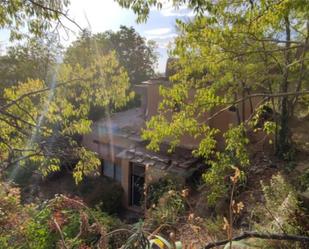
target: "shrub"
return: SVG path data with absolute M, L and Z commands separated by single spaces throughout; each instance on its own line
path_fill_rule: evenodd
M 155 182 L 148 185 L 147 194 L 147 222 L 151 225 L 155 226 L 160 225 L 167 223 L 171 224 L 175 224 L 183 213 L 185 212 L 186 206 L 185 197 L 182 190 L 183 186 L 177 178 L 169 176 L 165 176 L 167 177 L 162 178 Z
M 9 169 L 6 173 L 7 179 L 8 177 L 10 181 L 11 180 L 16 184 L 21 187 L 23 187 L 31 183 L 31 178 L 33 174 L 33 172 L 37 169 L 37 165 L 36 165 L 33 163 L 26 163 L 26 164 L 21 166 L 19 165 L 14 165 L 11 167 Z
M 156 206 L 155 204 L 149 211 L 148 220 L 152 225 L 156 226 L 164 224 L 174 224 L 178 221 L 181 216 L 185 211 L 185 201 L 180 192 L 179 191 L 169 190 L 170 191 L 164 193 L 159 200 Z
M 152 206 L 153 205 L 157 205 L 160 198 L 167 192 L 171 190 L 176 191 L 180 190 L 181 189 L 181 185 L 177 180 L 177 179 L 170 177 L 164 177 L 155 182 L 148 185 L 147 194 L 147 206 L 148 208 Z
M 226 239 L 226 231 L 222 230 L 224 222 L 223 216 L 215 216 L 217 217 L 207 219 L 203 219 L 205 220 L 204 225 L 206 227 L 208 235 L 212 238 L 216 238 L 216 240 L 225 239 Z
M 93 207 L 99 207 L 103 211 L 111 214 L 119 211 L 121 207 L 123 194 L 123 190 L 120 184 L 106 177 L 87 177 L 83 179 L 83 180 L 79 186 L 78 185 L 79 194 L 85 201 L 89 205 Z
M 62 196 L 58 196 L 37 206 L 31 205 L 23 206 L 20 202 L 20 192 L 18 188 L 13 188 L 7 184 L 0 183 L 0 248 L 12 249 L 21 248 L 33 248 L 37 249 L 54 248 L 63 248 L 62 241 L 60 237 L 61 232 L 67 248 L 97 248 L 98 244 L 109 246 L 109 248 L 118 248 L 117 240 L 112 238 L 109 242 L 105 237 L 105 233 L 120 227 L 123 224 L 117 219 L 112 217 L 107 214 L 95 209 L 88 208 L 81 199 Z
M 39 212 L 35 211 L 33 216 L 30 221 L 26 224 L 25 235 L 27 243 L 30 249 L 31 248 L 42 249 L 49 248 L 53 248 L 58 238 L 56 233 L 51 232 L 49 227 L 48 222 L 50 219 L 51 215 L 51 211 L 49 208 L 45 208 L 40 211 Z
M 296 191 L 284 178 L 281 174 L 273 176 L 268 186 L 263 182 L 261 182 L 263 195 L 264 195 L 265 201 L 264 207 L 257 208 L 256 213 L 257 222 L 255 224 L 256 229 L 264 232 L 277 233 L 298 234 L 308 235 L 308 231 L 306 231 L 299 221 L 299 216 L 305 217 L 300 207 Z M 284 242 L 265 241 L 258 242 L 261 248 L 292 248 L 304 248 L 300 243 Z
M 14 188 L 7 184 L 0 183 L 0 237 L 0 241 L 3 241 L 3 244 L 7 244 L 7 248 L 10 248 L 11 244 L 10 240 L 19 241 L 23 236 L 20 237 L 21 233 L 20 226 L 27 218 L 26 214 L 20 203 L 20 191 L 18 188 Z M 22 217 L 23 219 L 20 218 L 19 215 L 23 215 Z

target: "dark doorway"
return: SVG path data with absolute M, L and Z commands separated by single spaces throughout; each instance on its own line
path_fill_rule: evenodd
M 140 206 L 143 199 L 144 192 L 145 174 L 145 169 L 144 165 L 133 163 L 131 163 L 131 205 L 134 206 Z

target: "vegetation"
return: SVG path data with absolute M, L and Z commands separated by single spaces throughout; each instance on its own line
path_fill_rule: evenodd
M 157 57 L 155 50 L 155 45 L 154 41 L 147 41 L 137 33 L 133 27 L 120 26 L 119 31 L 115 32 L 111 31 L 107 31 L 103 33 L 92 34 L 88 31 L 84 31 L 81 35 L 79 39 L 74 42 L 67 50 L 64 57 L 64 61 L 69 64 L 82 63 L 83 67 L 89 65 L 99 54 L 103 55 L 111 51 L 115 51 L 116 56 L 121 66 L 123 66 L 128 73 L 130 84 L 138 84 L 154 76 L 154 64 L 156 63 Z
M 12 40 L 26 38 L 30 35 L 34 35 L 38 37 L 44 35 L 48 30 L 52 29 L 54 24 L 62 26 L 61 17 L 64 17 L 75 23 L 75 25 L 79 25 L 76 23 L 65 14 L 70 1 L 66 0 L 50 0 L 44 1 L 44 4 L 38 1 L 32 0 L 11 0 L 9 1 L 3 1 L 0 8 L 0 28 L 8 28 L 10 31 L 10 37 Z
M 0 57 L 1 91 L 5 88 L 11 86 L 16 85 L 20 82 L 25 82 L 28 78 L 50 81 L 52 72 L 51 68 L 55 67 L 57 56 L 61 50 L 60 44 L 57 44 L 56 40 L 51 38 L 43 39 L 31 38 L 24 43 L 26 44 L 20 44 L 7 48 L 6 54 Z
M 120 211 L 122 202 L 123 194 L 123 190 L 120 184 L 109 179 L 104 177 L 86 177 L 77 187 L 78 192 L 81 197 L 86 201 L 88 205 L 99 208 L 103 211 L 110 214 L 114 214 Z
M 307 60 L 308 56 L 306 48 L 308 44 L 308 4 L 304 1 L 235 1 L 188 1 L 188 6 L 200 13 L 207 11 L 208 15 L 199 17 L 189 23 L 177 22 L 180 33 L 176 40 L 176 48 L 170 53 L 179 59 L 177 65 L 178 72 L 171 77 L 174 85 L 170 88 L 162 88 L 161 93 L 164 99 L 160 107 L 160 114 L 152 118 L 148 124 L 143 136 L 150 141 L 148 148 L 158 150 L 161 142 L 168 136 L 171 146 L 171 151 L 179 142 L 182 135 L 188 134 L 201 140 L 195 155 L 205 158 L 212 167 L 210 171 L 205 174 L 205 179 L 212 191 L 209 201 L 213 202 L 225 193 L 228 188 L 224 188 L 224 176 L 231 174 L 231 166 L 236 165 L 244 171 L 249 162 L 246 149 L 248 142 L 248 132 L 263 129 L 267 134 L 273 134 L 275 151 L 279 158 L 286 160 L 291 160 L 293 155 L 291 136 L 290 122 L 296 116 L 295 109 L 304 95 L 308 95 L 306 77 L 308 66 Z M 221 132 L 211 126 L 211 122 L 233 106 L 238 116 L 238 125 Z M 271 117 L 263 122 L 262 127 L 258 128 L 257 124 L 263 113 L 257 110 L 251 116 L 245 115 L 245 105 L 250 106 L 257 102 L 261 105 L 267 105 L 272 111 Z M 160 7 L 159 1 L 126 1 L 143 19 L 149 7 L 153 5 Z M 218 136 L 223 136 L 225 143 L 225 152 L 216 152 Z M 184 1 L 174 1 L 174 4 L 182 4 Z M 178 112 L 173 111 L 176 104 L 179 108 Z M 189 92 L 195 91 L 193 98 Z M 172 113 L 172 117 L 168 119 L 168 113 Z
M 88 150 L 81 145 L 78 137 L 89 132 L 92 122 L 87 118 L 91 105 L 104 106 L 114 105 L 116 107 L 124 106 L 130 97 L 127 93 L 129 84 L 126 72 L 119 64 L 113 52 L 107 55 L 99 57 L 85 69 L 77 63 L 74 67 L 67 64 L 57 65 L 56 79 L 49 82 L 37 79 L 30 79 L 15 86 L 9 87 L 4 90 L 1 112 L 1 153 L 4 161 L 8 166 L 23 162 L 28 159 L 38 163 L 43 174 L 60 169 L 62 160 L 78 161 L 74 169 L 74 176 L 77 182 L 81 181 L 82 176 L 90 172 L 100 165 L 100 161 L 96 158 L 94 153 Z
M 269 211 L 265 214 L 264 212 L 264 219 L 260 221 L 257 225 L 257 230 L 262 230 L 265 232 L 277 232 L 286 231 L 283 233 L 292 234 L 298 234 L 305 235 L 309 232 L 302 229 L 306 228 L 298 225 L 301 224 L 297 220 L 304 216 L 303 210 L 301 209 L 300 205 L 295 189 L 289 184 L 285 181 L 282 175 L 278 174 L 273 176 L 271 180 L 269 185 L 265 185 L 262 181 L 262 188 L 265 199 L 265 209 Z M 264 242 L 262 248 L 273 247 L 273 242 L 266 242 L 268 241 Z M 287 242 L 283 242 L 281 247 L 288 246 L 294 246 Z M 301 248 L 306 245 L 297 244 L 299 245 L 294 245 L 295 248 Z
M 72 43 L 70 47 L 65 51 L 64 58 L 64 62 L 71 65 L 78 63 L 85 67 L 93 62 L 99 55 L 103 56 L 111 52 L 114 52 L 119 64 L 127 71 L 131 90 L 134 84 L 138 84 L 154 76 L 154 66 L 157 60 L 157 56 L 155 52 L 155 48 L 156 46 L 154 41 L 147 41 L 137 33 L 133 27 L 120 26 L 119 31 L 115 32 L 111 31 L 107 31 L 103 33 L 91 34 L 91 32 L 87 30 L 83 31 L 78 39 Z M 137 95 L 136 95 L 127 102 L 125 106 L 120 106 L 102 107 L 92 104 L 90 109 L 89 116 L 90 119 L 96 121 L 103 117 L 108 113 L 119 111 L 130 108 L 135 107 L 140 105 L 140 100 Z
M 188 198 L 188 189 L 183 189 L 183 184 L 176 177 L 168 176 L 164 177 L 153 183 L 148 185 L 147 191 L 145 196 L 146 208 L 146 215 L 145 224 L 153 229 L 155 229 L 163 224 L 173 226 L 177 224 L 186 214 L 188 207 L 187 196 Z
M 121 223 L 119 220 L 95 209 L 88 208 L 80 199 L 74 198 L 74 199 L 63 196 L 58 196 L 38 206 L 33 205 L 23 206 L 20 201 L 20 196 L 19 189 L 2 184 L 0 189 L 1 205 L 0 222 L 1 226 L 0 231 L 0 244 L 2 248 L 43 248 L 85 248 L 98 245 L 102 248 L 108 248 L 103 246 L 108 246 L 107 241 L 103 239 L 107 232 L 116 229 Z M 114 248 L 116 241 L 111 239 L 110 244 L 111 248 Z
M 154 66 L 157 58 L 154 42 L 148 42 L 133 29 L 121 26 L 119 31 L 94 34 L 81 28 L 66 15 L 69 1 L 65 0 L 42 1 L 28 0 L 9 0 L 0 5 L 0 28 L 10 28 L 11 39 L 24 41 L 11 47 L 0 58 L 0 248 L 44 249 L 49 248 L 69 249 L 108 248 L 144 249 L 161 248 L 243 248 L 309 248 L 308 169 L 297 160 L 308 161 L 308 150 L 300 150 L 293 141 L 296 133 L 295 126 L 303 121 L 308 126 L 309 46 L 309 3 L 305 0 L 216 0 L 170 0 L 174 7 L 185 7 L 194 11 L 195 15 L 189 22 L 177 21 L 178 36 L 170 53 L 173 58 L 167 66 L 171 85 L 159 87 L 162 98 L 157 115 L 150 118 L 142 132 L 142 139 L 147 140 L 149 149 L 159 151 L 163 143 L 169 143 L 168 153 L 173 153 L 181 143 L 183 136 L 188 136 L 200 142 L 191 155 L 203 160 L 207 168 L 201 177 L 204 185 L 193 188 L 168 176 L 148 185 L 144 190 L 144 215 L 136 224 L 125 224 L 114 216 L 120 212 L 123 194 L 128 194 L 119 184 L 98 174 L 101 162 L 97 154 L 83 145 L 82 137 L 91 131 L 93 122 L 104 114 L 134 106 L 133 85 L 154 76 Z M 29 187 L 36 173 L 45 177 L 59 171 L 64 172 L 68 167 L 76 185 L 69 195 L 60 195 L 47 199 L 38 194 L 38 199 L 30 202 L 21 196 L 21 189 Z M 63 26 L 61 18 L 65 18 L 77 25 L 82 33 L 65 51 L 51 30 Z M 147 20 L 151 8 L 164 8 L 161 0 L 115 0 L 123 7 L 130 8 L 136 13 L 140 22 Z M 230 124 L 224 120 L 220 129 L 211 125 L 223 115 L 232 114 L 238 119 Z M 259 153 L 251 148 L 262 143 Z M 257 144 L 253 144 L 254 136 L 261 136 Z M 63 51 L 63 61 L 58 59 Z

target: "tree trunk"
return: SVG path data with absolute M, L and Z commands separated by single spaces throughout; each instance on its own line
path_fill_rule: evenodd
M 290 108 L 289 107 L 289 101 L 288 96 L 283 96 L 281 100 L 280 123 L 280 127 L 278 141 L 277 151 L 277 155 L 282 159 L 287 159 L 287 155 L 291 148 L 290 133 L 289 121 L 290 117 L 289 112 Z M 289 70 L 288 66 L 290 63 L 291 56 L 290 47 L 291 34 L 289 18 L 288 16 L 285 17 L 286 35 L 286 40 L 285 61 L 285 65 L 283 75 L 283 80 L 281 86 L 281 92 L 284 93 L 288 92 L 289 76 Z

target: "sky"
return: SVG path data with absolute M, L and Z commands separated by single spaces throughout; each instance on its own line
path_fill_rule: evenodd
M 176 37 L 175 23 L 176 19 L 187 20 L 193 16 L 193 12 L 182 7 L 176 10 L 168 3 L 164 3 L 161 10 L 152 9 L 146 23 L 140 24 L 136 23 L 137 16 L 130 10 L 121 8 L 114 0 L 72 0 L 69 9 L 68 16 L 78 23 L 83 28 L 88 28 L 94 33 L 103 32 L 107 30 L 117 31 L 121 25 L 132 26 L 144 37 L 149 40 L 150 39 L 156 41 L 158 47 L 157 52 L 159 56 L 159 59 L 156 71 L 161 72 L 165 72 L 166 61 L 168 57 L 168 44 Z M 61 40 L 64 45 L 67 46 L 76 39 L 78 32 L 78 28 L 68 21 L 64 21 L 65 25 L 69 27 L 75 32 L 71 32 L 68 37 L 64 32 L 61 36 Z M 9 32 L 6 30 L 0 30 L 0 42 L 8 45 L 8 37 Z

